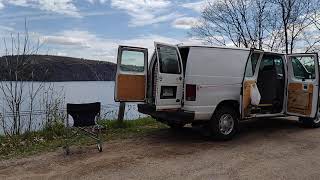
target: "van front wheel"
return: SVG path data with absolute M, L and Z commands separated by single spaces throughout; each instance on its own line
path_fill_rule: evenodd
M 319 112 L 316 118 L 299 118 L 299 121 L 302 122 L 303 125 L 307 127 L 314 128 L 319 128 L 320 126 L 320 115 Z
M 238 117 L 236 112 L 233 108 L 229 107 L 222 107 L 217 110 L 210 121 L 210 126 L 212 133 L 213 138 L 216 138 L 220 140 L 228 140 L 232 139 L 235 135 L 237 131 L 238 127 Z

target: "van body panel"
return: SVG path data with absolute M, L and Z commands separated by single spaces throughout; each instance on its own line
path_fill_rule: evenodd
M 117 95 L 119 100 L 121 101 L 125 100 L 132 101 L 140 101 L 145 99 L 145 88 L 146 82 L 145 75 L 132 75 L 120 74 L 117 78 L 118 86 L 118 90 Z
M 195 111 L 195 120 L 206 120 L 210 119 L 215 109 L 219 103 L 225 100 L 231 100 L 240 101 L 240 90 L 246 61 L 251 50 L 237 49 L 225 49 L 219 48 L 197 47 L 190 47 L 186 68 L 185 79 L 185 84 L 194 84 L 197 86 L 196 91 L 196 101 L 187 101 L 185 98 L 183 109 L 189 111 Z

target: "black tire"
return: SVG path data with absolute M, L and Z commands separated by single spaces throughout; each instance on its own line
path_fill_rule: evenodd
M 237 111 L 233 108 L 228 106 L 224 106 L 216 110 L 211 119 L 209 124 L 212 138 L 220 140 L 231 140 L 236 134 L 238 130 L 238 115 Z M 229 128 L 224 128 L 220 127 L 220 123 L 221 125 L 222 126 L 227 127 Z M 226 119 L 228 120 L 224 121 L 222 121 Z
M 185 125 L 186 124 L 176 123 L 168 123 L 168 125 L 171 129 L 176 130 L 181 130 Z
M 318 114 L 316 118 L 299 118 L 299 120 L 305 127 L 312 128 L 319 128 L 320 126 L 320 118 Z

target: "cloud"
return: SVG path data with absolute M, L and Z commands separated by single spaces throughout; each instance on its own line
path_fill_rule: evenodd
M 76 17 L 81 17 L 79 11 L 72 0 L 0 0 L 0 9 L 4 7 L 6 4 L 18 6 L 36 8 L 45 11 L 52 12 L 65 15 Z
M 109 0 L 87 0 L 89 3 L 93 4 L 97 3 L 104 4 Z
M 172 24 L 173 27 L 180 29 L 189 29 L 198 24 L 198 19 L 193 17 L 180 17 L 182 18 L 177 18 Z
M 130 16 L 131 16 L 131 19 L 129 23 L 129 26 L 141 26 L 159 23 L 171 20 L 181 15 L 175 12 L 168 13 L 171 6 L 173 5 L 171 1 L 165 0 L 111 0 L 111 7 L 124 11 Z
M 6 31 L 9 32 L 14 32 L 15 31 L 14 28 L 7 26 L 0 25 L 0 30 Z
M 0 0 L 0 10 L 4 8 L 4 5 L 2 1 Z
M 71 30 L 66 30 L 68 31 L 63 31 L 55 35 L 46 35 L 40 36 L 40 40 L 44 47 L 50 48 L 49 54 L 64 54 L 68 56 L 78 57 L 83 58 L 90 59 L 105 60 L 113 62 L 116 62 L 117 50 L 118 46 L 121 45 L 144 47 L 149 49 L 150 53 L 150 56 L 153 51 L 154 47 L 154 41 L 161 42 L 172 44 L 177 44 L 181 43 L 181 40 L 159 35 L 152 34 L 142 35 L 135 38 L 129 39 L 113 39 L 101 37 L 91 33 L 87 31 Z M 188 41 L 191 42 L 191 40 Z
M 202 0 L 202 1 L 187 3 L 182 4 L 182 7 L 190 9 L 195 11 L 199 13 L 201 13 L 204 9 L 207 2 L 206 0 Z

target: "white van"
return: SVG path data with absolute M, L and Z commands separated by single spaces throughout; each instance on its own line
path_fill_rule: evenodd
M 293 54 L 289 55 L 253 49 L 247 49 L 220 47 L 176 45 L 171 45 L 160 43 L 155 43 L 155 51 L 148 62 L 148 50 L 144 48 L 120 46 L 118 52 L 118 57 L 115 92 L 115 102 L 144 102 L 138 105 L 139 112 L 150 115 L 157 120 L 165 123 L 174 128 L 182 127 L 187 124 L 203 124 L 210 128 L 216 138 L 223 139 L 230 139 L 237 133 L 239 121 L 254 118 L 261 118 L 287 116 L 297 116 L 302 123 L 311 127 L 320 127 L 320 121 L 318 114 L 319 78 L 318 54 Z M 261 96 L 260 103 L 256 105 L 251 105 L 251 89 L 256 85 Z

